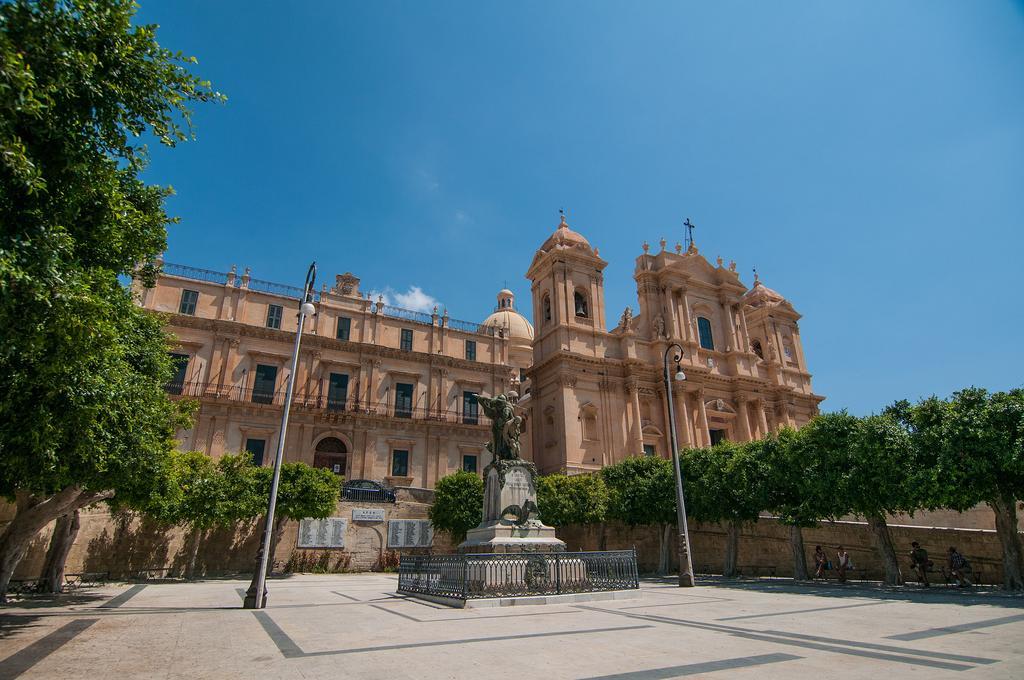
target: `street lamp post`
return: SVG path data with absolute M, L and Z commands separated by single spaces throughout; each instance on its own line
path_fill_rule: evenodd
M 316 310 L 312 302 L 316 275 L 316 263 L 312 262 L 308 270 L 299 311 L 297 327 L 286 391 L 276 455 L 275 459 L 264 530 L 259 552 L 257 569 L 244 600 L 243 607 L 249 609 L 261 609 L 266 607 L 266 579 L 272 543 L 275 511 L 287 428 L 300 347 L 305 318 L 314 314 Z
M 663 365 L 663 376 L 667 399 L 669 419 L 670 444 L 672 448 L 676 490 L 679 559 L 679 587 L 693 587 L 695 583 L 692 566 L 681 469 L 677 436 L 672 385 L 669 369 L 669 352 L 674 349 L 678 351 L 673 358 L 676 365 L 675 381 L 684 381 L 686 377 L 681 368 L 680 362 L 682 358 L 683 348 L 674 342 L 665 349 Z

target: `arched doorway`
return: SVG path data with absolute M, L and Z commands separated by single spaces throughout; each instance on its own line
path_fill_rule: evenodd
M 313 464 L 315 468 L 326 468 L 339 475 L 344 475 L 346 472 L 347 454 L 347 448 L 344 442 L 337 438 L 333 437 L 326 437 L 319 442 L 316 446 Z

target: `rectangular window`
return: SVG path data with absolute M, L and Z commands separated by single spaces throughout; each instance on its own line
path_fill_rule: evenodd
M 336 336 L 338 340 L 349 341 L 350 339 L 351 323 L 351 319 L 347 317 L 339 317 L 337 321 L 337 332 Z
M 179 313 L 185 315 L 195 315 L 196 308 L 198 300 L 198 291 L 186 289 L 182 291 L 179 307 Z
M 643 447 L 644 456 L 651 457 L 657 456 L 656 446 L 651 444 L 644 444 Z
M 726 439 L 725 434 L 726 434 L 725 430 L 717 429 L 713 429 L 709 431 L 711 445 L 713 446 L 721 442 Z
M 412 384 L 399 383 L 395 385 L 395 417 L 412 418 L 413 385 Z
M 262 466 L 264 459 L 266 441 L 263 439 L 256 439 L 251 438 L 246 439 L 245 450 L 252 454 L 252 458 L 254 466 Z
M 327 402 L 327 409 L 333 411 L 341 411 L 345 410 L 347 399 L 347 391 L 349 379 L 348 374 L 331 373 L 329 379 Z
M 282 306 L 273 304 L 269 304 L 266 321 L 266 327 L 280 330 L 283 312 Z
M 463 471 L 469 472 L 475 474 L 477 473 L 477 463 L 478 457 L 475 455 L 463 455 L 463 462 L 462 467 Z
M 470 361 L 476 361 L 476 342 L 472 340 L 465 340 L 465 358 Z
M 479 423 L 479 404 L 477 398 L 477 393 L 464 390 L 462 407 L 463 413 L 463 422 L 467 424 L 471 424 L 475 425 Z
M 413 345 L 413 331 L 410 329 L 401 329 L 401 334 L 400 349 L 407 351 L 412 351 Z
M 407 476 L 408 472 L 408 461 L 409 455 L 407 450 L 393 450 L 392 455 L 392 461 L 391 472 L 392 476 L 401 477 Z
M 700 346 L 704 349 L 711 350 L 715 349 L 711 324 L 710 320 L 704 317 L 698 317 L 697 321 L 698 323 L 699 338 Z
M 273 403 L 276 384 L 277 366 L 272 366 L 259 364 L 256 368 L 252 398 L 252 402 L 256 403 L 267 404 Z
M 182 394 L 186 377 L 187 369 L 190 357 L 186 354 L 172 353 L 170 355 L 172 362 L 174 373 L 170 381 L 167 386 L 167 391 L 171 394 L 178 395 Z

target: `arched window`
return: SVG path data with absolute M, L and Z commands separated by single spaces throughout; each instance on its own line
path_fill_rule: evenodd
M 580 291 L 574 291 L 574 304 L 575 316 L 581 318 L 589 318 L 589 313 L 586 296 Z
M 543 318 L 545 322 L 551 321 L 551 308 L 550 297 L 546 294 L 545 294 L 542 301 L 543 313 Z
M 715 350 L 711 323 L 709 319 L 705 317 L 698 317 L 697 321 L 700 345 L 703 348 L 709 350 Z
M 756 339 L 751 342 L 751 349 L 759 358 L 764 359 L 763 349 L 761 344 L 759 340 Z
M 314 457 L 313 467 L 318 468 L 326 468 L 339 475 L 344 475 L 346 471 L 347 455 L 347 448 L 344 442 L 337 438 L 333 437 L 326 437 L 317 444 Z

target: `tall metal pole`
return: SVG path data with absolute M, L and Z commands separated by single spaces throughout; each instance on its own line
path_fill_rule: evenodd
M 668 406 L 670 439 L 675 478 L 677 509 L 677 524 L 679 531 L 678 543 L 679 553 L 679 587 L 694 587 L 695 583 L 690 552 L 690 546 L 683 488 L 683 484 L 676 427 L 672 383 L 669 370 L 669 351 L 674 348 L 678 352 L 674 358 L 678 369 L 678 363 L 681 359 L 683 351 L 680 345 L 674 343 L 667 347 L 664 354 L 663 373 Z M 683 376 L 679 379 L 684 381 L 685 377 L 681 370 L 677 370 L 677 375 Z
M 315 313 L 312 303 L 313 291 L 316 275 L 316 263 L 312 262 L 308 271 L 302 299 L 300 305 L 297 327 L 286 390 L 277 449 L 275 459 L 265 525 L 260 548 L 258 568 L 244 600 L 244 609 L 261 609 L 266 607 L 266 578 L 272 543 L 276 504 L 288 422 L 299 353 L 305 318 L 309 314 Z

